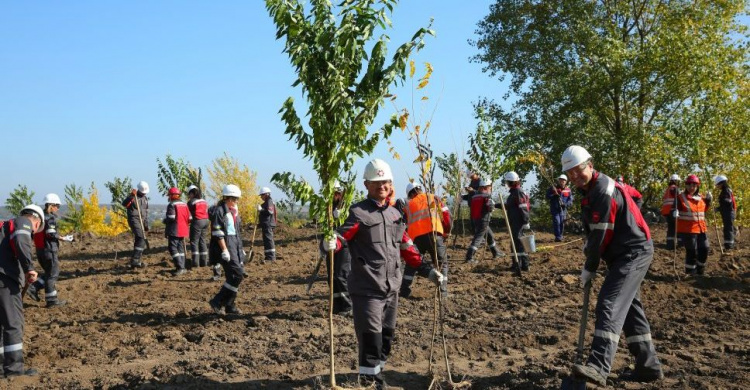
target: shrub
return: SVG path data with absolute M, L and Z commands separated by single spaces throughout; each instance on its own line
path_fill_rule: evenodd
M 211 184 L 207 189 L 207 195 L 216 200 L 222 199 L 222 190 L 225 185 L 229 184 L 233 184 L 238 186 L 242 192 L 242 196 L 238 203 L 239 212 L 242 219 L 245 223 L 257 223 L 257 207 L 261 202 L 258 192 L 256 181 L 257 173 L 250 170 L 246 165 L 240 165 L 238 160 L 225 153 L 222 157 L 214 159 L 211 166 L 207 168 L 207 172 L 210 179 Z
M 35 193 L 33 191 L 29 191 L 27 187 L 19 184 L 17 188 L 10 193 L 10 197 L 6 201 L 6 207 L 13 216 L 17 216 L 24 207 L 32 203 L 32 199 Z

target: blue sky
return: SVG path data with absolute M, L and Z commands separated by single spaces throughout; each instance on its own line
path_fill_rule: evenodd
M 104 202 L 110 201 L 104 182 L 127 175 L 135 181 L 146 180 L 155 188 L 157 159 L 169 153 L 204 168 L 225 152 L 258 173 L 258 186 L 266 186 L 274 172 L 291 171 L 315 183 L 317 179 L 311 165 L 285 136 L 278 110 L 288 95 L 301 102 L 300 91 L 289 86 L 295 80 L 292 67 L 283 51 L 283 41 L 275 41 L 275 28 L 261 0 L 247 1 L 3 2 L 0 17 L 0 125 L 5 155 L 0 182 L 0 203 L 20 183 L 34 191 L 38 203 L 47 191 L 62 194 L 65 184 L 74 183 L 87 188 L 94 181 Z M 409 39 L 419 27 L 427 25 L 432 17 L 436 37 L 428 37 L 425 49 L 413 57 L 418 65 L 428 60 L 435 67 L 429 91 L 432 105 L 421 111 L 425 116 L 435 108 L 430 139 L 436 154 L 464 151 L 468 134 L 476 127 L 471 103 L 485 96 L 500 100 L 508 85 L 481 72 L 482 64 L 470 63 L 469 58 L 477 52 L 466 40 L 473 39 L 477 21 L 487 14 L 491 1 L 472 0 L 459 3 L 423 0 L 403 0 L 392 13 L 390 57 L 395 46 Z M 401 196 L 409 175 L 415 176 L 418 168 L 410 162 L 415 154 L 405 135 L 400 132 L 391 137 L 397 151 L 405 157 L 399 162 L 391 160 L 384 141 L 372 155 L 392 162 L 397 192 Z M 372 129 L 378 129 L 395 108 L 388 103 Z M 402 98 L 411 95 L 411 87 L 393 91 Z M 367 160 L 362 159 L 356 166 L 358 178 Z M 159 194 L 153 193 L 154 202 L 162 203 Z

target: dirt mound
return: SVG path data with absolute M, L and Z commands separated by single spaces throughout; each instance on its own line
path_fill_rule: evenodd
M 67 306 L 49 309 L 26 298 L 26 363 L 42 372 L 38 377 L 0 380 L 0 388 L 59 389 L 117 388 L 170 389 L 313 389 L 328 382 L 327 286 L 321 277 L 308 296 L 304 291 L 318 254 L 313 229 L 278 230 L 279 262 L 261 265 L 256 259 L 247 266 L 250 275 L 241 286 L 237 304 L 244 314 L 219 317 L 211 313 L 207 302 L 223 283 L 211 281 L 209 268 L 198 268 L 174 279 L 164 238 L 150 235 L 151 250 L 145 253 L 146 268 L 132 271 L 127 268 L 132 242 L 127 234 L 113 239 L 89 237 L 62 247 L 62 275 L 58 287 L 62 299 L 70 300 Z M 582 292 L 576 280 L 582 263 L 579 242 L 533 255 L 531 271 L 520 280 L 509 271 L 510 259 L 493 260 L 487 251 L 476 266 L 462 264 L 469 237 L 459 237 L 455 248 L 448 246 L 451 260 L 449 296 L 446 306 L 445 324 L 454 379 L 469 378 L 476 389 L 558 389 L 574 358 Z M 660 245 L 642 291 L 658 352 L 664 364 L 667 378 L 657 386 L 621 382 L 616 377 L 631 361 L 622 342 L 609 385 L 629 389 L 744 389 L 750 387 L 750 326 L 749 251 L 743 248 L 723 257 L 712 249 L 706 276 L 677 282 L 672 267 L 672 254 Z M 423 278 L 415 281 L 414 299 L 400 300 L 399 321 L 394 349 L 385 371 L 386 380 L 395 389 L 423 389 L 429 385 L 428 363 L 433 320 L 433 292 Z M 357 378 L 356 341 L 350 319 L 336 317 L 338 383 L 353 383 Z M 554 246 L 552 235 L 538 232 L 537 246 Z M 656 226 L 653 235 L 663 242 L 664 226 Z M 510 253 L 507 235 L 499 234 L 501 245 Z M 679 251 L 676 269 L 681 270 L 683 252 Z M 438 360 L 436 367 L 443 373 L 445 364 Z M 595 279 L 595 292 L 602 278 Z M 588 335 L 594 330 L 592 318 Z

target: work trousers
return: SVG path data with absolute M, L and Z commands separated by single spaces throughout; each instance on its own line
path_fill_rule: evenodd
M 428 254 L 440 265 L 442 274 L 446 278 L 441 286 L 442 293 L 447 292 L 448 262 L 445 244 L 441 235 L 436 234 L 433 240 L 432 232 L 413 238 L 413 242 L 421 254 L 425 255 Z M 415 276 L 419 270 L 406 264 L 404 268 L 404 272 L 399 294 L 402 297 L 409 297 L 412 291 L 411 286 Z M 423 256 L 423 261 L 426 261 L 426 257 Z
M 635 371 L 644 374 L 660 371 L 661 365 L 652 342 L 650 328 L 640 297 L 640 287 L 653 259 L 653 247 L 650 241 L 648 246 L 640 250 L 631 252 L 611 262 L 608 267 L 608 273 L 599 292 L 596 308 L 595 332 L 587 365 L 596 368 L 601 375 L 606 378 L 611 370 L 620 337 L 621 330 L 625 335 L 629 352 L 635 357 Z
M 59 277 L 60 269 L 59 264 L 58 253 L 53 251 L 43 250 L 37 250 L 37 257 L 41 266 L 44 271 L 43 275 L 38 277 L 37 281 L 33 284 L 37 290 L 41 290 L 44 286 L 45 294 L 45 301 L 48 303 L 54 303 L 58 301 L 58 293 L 56 289 L 56 283 Z
M 141 259 L 143 251 L 146 249 L 146 244 L 145 233 L 141 227 L 139 223 L 133 223 L 129 221 L 130 227 L 132 232 L 134 236 L 134 248 L 132 257 L 131 261 L 131 265 L 136 266 L 141 265 L 142 261 Z
M 21 288 L 16 280 L 0 273 L 0 351 L 3 355 L 3 370 L 5 375 L 24 372 L 23 344 L 24 318 L 21 292 Z
M 216 262 L 223 267 L 225 276 L 225 282 L 212 300 L 219 306 L 224 306 L 230 311 L 236 308 L 235 303 L 239 287 L 244 278 L 243 268 L 242 263 L 244 263 L 244 256 L 242 252 L 242 245 L 241 238 L 235 235 L 229 235 L 224 237 L 227 249 L 230 253 L 230 260 L 226 261 L 220 260 L 221 249 L 216 238 L 212 239 L 211 246 L 211 254 L 212 258 L 216 255 L 218 255 Z
M 348 311 L 352 309 L 352 305 L 348 290 L 347 280 L 351 270 L 351 259 L 350 252 L 345 249 L 334 254 L 333 281 L 333 313 L 335 314 Z M 327 273 L 328 277 L 326 282 L 330 283 L 331 272 L 330 255 L 327 253 L 321 253 L 325 258 Z
M 496 246 L 496 242 L 494 238 L 493 233 L 489 225 L 489 220 L 486 221 L 482 220 L 473 220 L 474 232 L 474 236 L 470 245 L 467 251 L 466 260 L 472 260 L 474 255 L 482 245 L 486 239 L 490 250 L 495 256 L 498 252 Z
M 680 236 L 684 245 L 686 250 L 685 265 L 685 274 L 703 274 L 705 269 L 707 257 L 708 257 L 709 245 L 707 234 L 705 233 L 681 233 Z
M 270 261 L 274 261 L 276 258 L 276 254 L 273 231 L 274 227 L 263 225 L 261 225 L 262 231 L 262 236 L 264 248 L 264 259 Z
M 564 231 L 565 212 L 560 212 L 556 213 L 552 213 L 553 232 L 556 240 L 560 241 L 563 239 Z
M 168 249 L 174 265 L 176 269 L 185 269 L 185 253 L 184 238 L 172 236 L 168 236 Z
M 525 250 L 520 238 L 523 228 L 525 224 L 519 221 L 510 221 L 510 227 L 511 229 L 513 242 L 515 247 L 517 256 L 520 263 L 521 269 L 526 271 L 529 270 L 529 257 Z M 520 266 L 516 262 L 515 256 L 512 260 L 512 266 L 516 267 Z
M 721 212 L 721 215 L 723 223 L 723 237 L 724 241 L 723 243 L 725 249 L 733 249 L 735 244 L 735 230 L 734 226 L 735 216 L 735 211 L 729 212 Z
M 202 219 L 200 220 L 193 220 L 190 225 L 190 241 L 192 256 L 192 267 L 203 267 L 208 265 L 208 252 L 206 240 L 206 235 L 209 224 L 209 219 Z
M 383 383 L 382 371 L 390 354 L 395 330 L 398 305 L 398 294 L 393 293 L 383 297 L 376 297 L 352 295 L 354 327 L 358 342 L 359 362 L 359 375 L 365 377 L 367 381 L 373 381 L 377 383 Z

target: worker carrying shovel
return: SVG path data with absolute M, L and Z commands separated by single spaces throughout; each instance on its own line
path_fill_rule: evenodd
M 622 186 L 611 178 L 593 169 L 592 157 L 583 147 L 574 145 L 567 148 L 562 155 L 562 166 L 573 184 L 581 191 L 582 216 L 587 239 L 584 249 L 586 260 L 580 276 L 582 287 L 594 278 L 601 259 L 607 263 L 608 271 L 598 295 L 594 336 L 588 361 L 584 364 L 575 364 L 572 369 L 573 375 L 604 387 L 611 370 L 620 337 L 620 333 L 624 331 L 629 351 L 635 358 L 635 367 L 633 371 L 620 375 L 620 379 L 642 382 L 651 382 L 663 378 L 661 364 L 656 354 L 650 330 L 650 326 L 640 299 L 640 286 L 652 262 L 654 249 L 649 229 L 638 208 Z
M 146 237 L 148 230 L 148 199 L 146 195 L 150 192 L 148 182 L 142 181 L 138 184 L 137 189 L 132 189 L 131 193 L 123 200 L 122 205 L 127 209 L 127 218 L 128 224 L 134 236 L 134 248 L 130 266 L 132 268 L 141 268 L 145 266 L 142 260 L 143 251 L 147 248 L 148 244 Z

